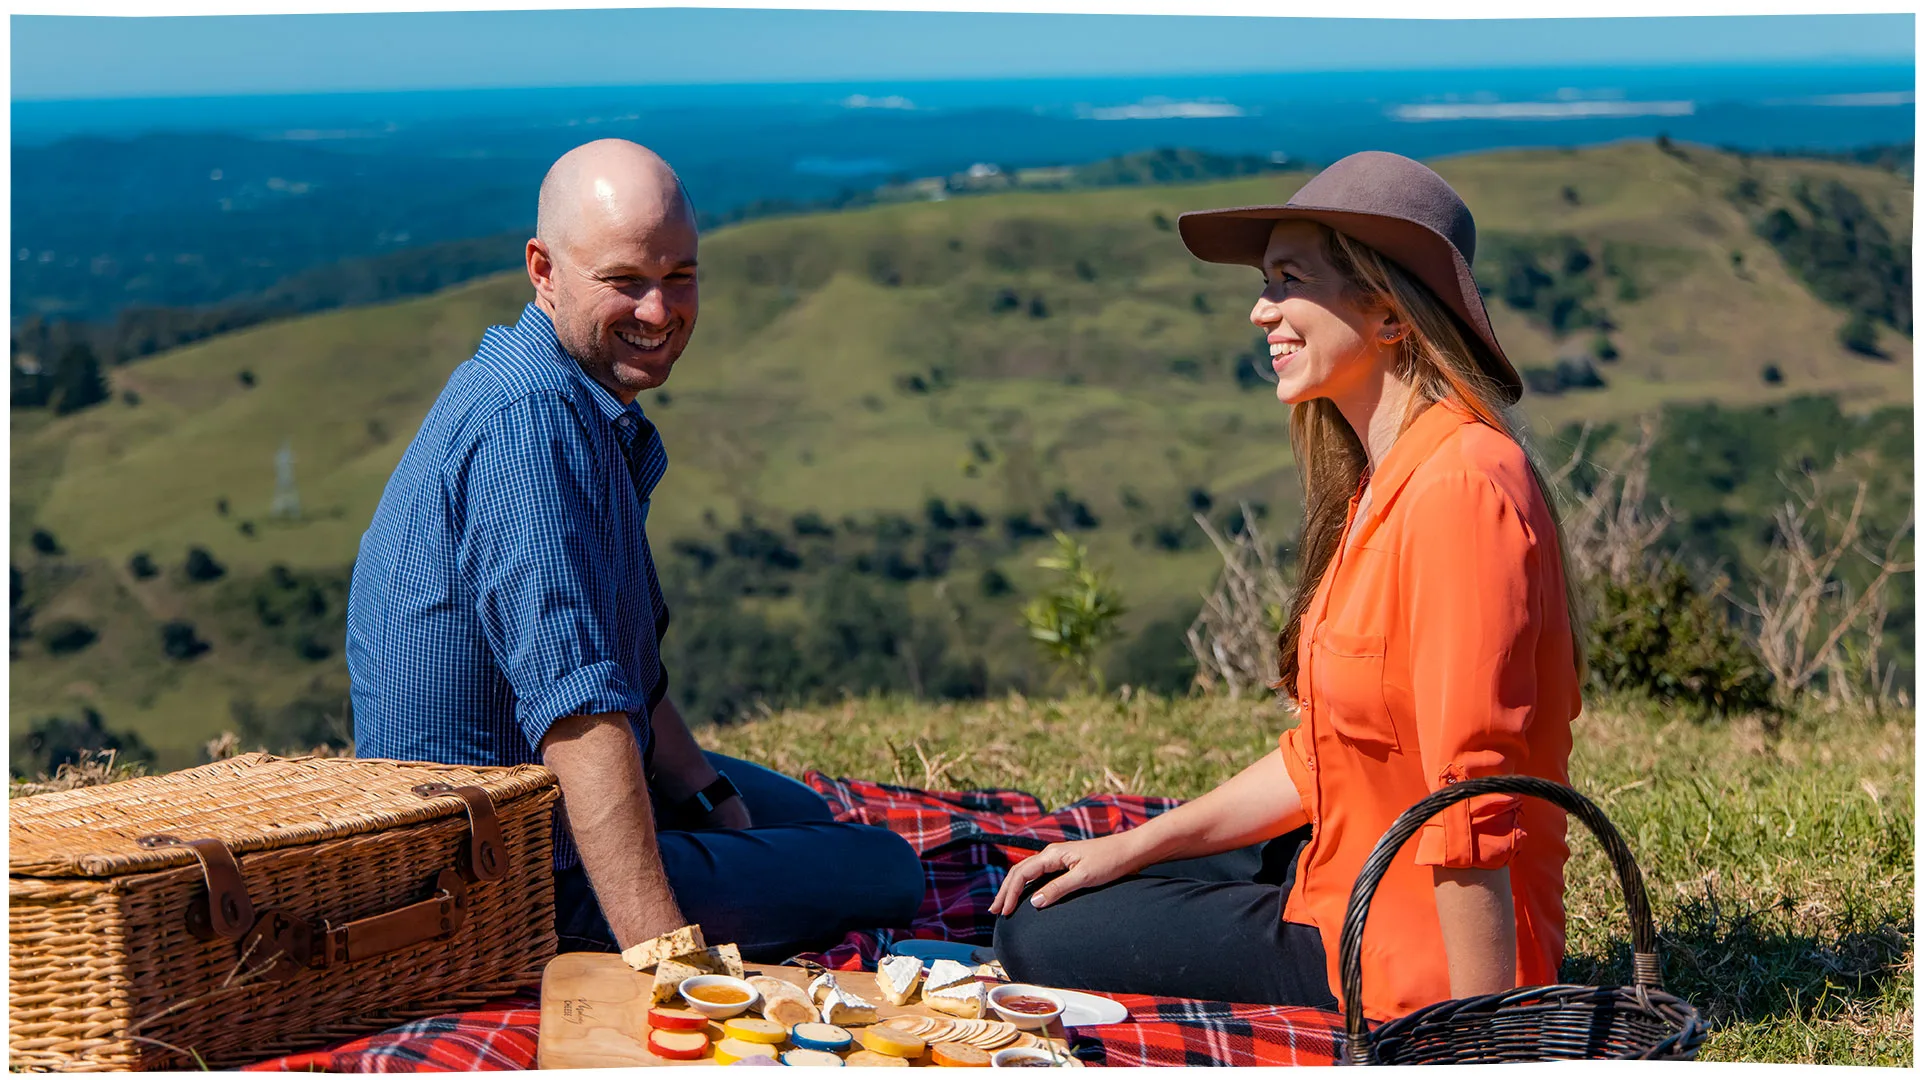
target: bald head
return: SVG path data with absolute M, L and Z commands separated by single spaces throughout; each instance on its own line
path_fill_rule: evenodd
M 697 268 L 698 235 L 693 206 L 675 172 L 654 152 L 625 140 L 600 140 L 571 150 L 551 167 L 540 189 L 537 234 L 527 245 L 527 270 L 540 308 L 547 313 L 561 346 L 594 378 L 623 400 L 662 384 L 691 335 L 698 311 Z
M 540 188 L 536 235 L 554 253 L 563 257 L 571 244 L 583 236 L 596 236 L 605 230 L 628 231 L 689 225 L 694 222 L 694 208 L 678 177 L 666 161 L 644 146 L 625 140 L 607 139 L 584 144 L 566 153 L 550 168 Z

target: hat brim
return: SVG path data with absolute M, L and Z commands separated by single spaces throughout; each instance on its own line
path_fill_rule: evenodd
M 1520 399 L 1524 384 L 1495 336 L 1473 273 L 1464 256 L 1447 238 L 1420 223 L 1392 216 L 1332 208 L 1295 205 L 1266 205 L 1182 213 L 1177 224 L 1182 241 L 1191 253 L 1206 262 L 1262 267 L 1274 222 L 1286 220 L 1317 221 L 1362 243 L 1395 262 L 1426 284 L 1489 349 L 1495 369 L 1487 372 L 1507 393 L 1511 402 Z

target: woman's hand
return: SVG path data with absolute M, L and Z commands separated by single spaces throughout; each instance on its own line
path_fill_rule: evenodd
M 1054 843 L 1012 867 L 988 910 L 1004 918 L 1013 914 L 1026 887 L 1039 877 L 1059 871 L 1063 873 L 1032 896 L 1031 901 L 1036 908 L 1045 907 L 1077 891 L 1105 884 L 1139 870 L 1149 862 L 1133 831 L 1088 840 Z

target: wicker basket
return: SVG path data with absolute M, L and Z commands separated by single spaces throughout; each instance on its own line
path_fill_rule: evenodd
M 14 1069 L 86 1070 L 239 1065 L 379 1030 L 406 1020 L 477 1005 L 536 983 L 555 949 L 550 826 L 558 794 L 552 774 L 539 766 L 491 768 L 251 754 L 181 772 L 13 800 L 10 805 L 10 1051 Z
M 1376 845 L 1356 879 L 1342 931 L 1340 955 L 1347 1028 L 1346 1064 L 1455 1064 L 1594 1059 L 1693 1059 L 1709 1028 L 1690 1004 L 1662 991 L 1651 915 L 1640 871 L 1617 830 L 1593 802 L 1564 785 L 1533 777 L 1508 776 L 1474 779 L 1447 786 L 1405 811 Z M 1432 1004 L 1369 1031 L 1361 1005 L 1361 938 L 1374 892 L 1398 851 L 1428 820 L 1453 803 L 1489 793 L 1533 796 L 1552 802 L 1579 819 L 1597 836 L 1622 883 L 1632 936 L 1633 985 L 1628 987 L 1542 986 Z

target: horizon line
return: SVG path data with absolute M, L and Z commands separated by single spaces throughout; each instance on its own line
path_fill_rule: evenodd
M 282 98 L 378 96 L 448 93 L 508 93 L 562 91 L 612 91 L 641 89 L 787 87 L 847 87 L 869 84 L 904 86 L 1038 82 L 1074 82 L 1133 79 L 1241 78 L 1292 75 L 1314 76 L 1497 71 L 1574 72 L 1603 69 L 1670 69 L 1815 68 L 1828 67 L 1916 69 L 1917 58 L 1831 54 L 1817 57 L 1765 57 L 1686 60 L 1624 60 L 1571 64 L 1484 63 L 1480 64 L 1410 64 L 1381 68 L 1256 69 L 1017 75 L 950 76 L 925 78 L 857 77 L 846 79 L 690 80 L 662 83 L 572 83 L 533 85 L 467 85 L 243 91 L 64 97 L 10 96 L 9 105 L 99 104 Z

